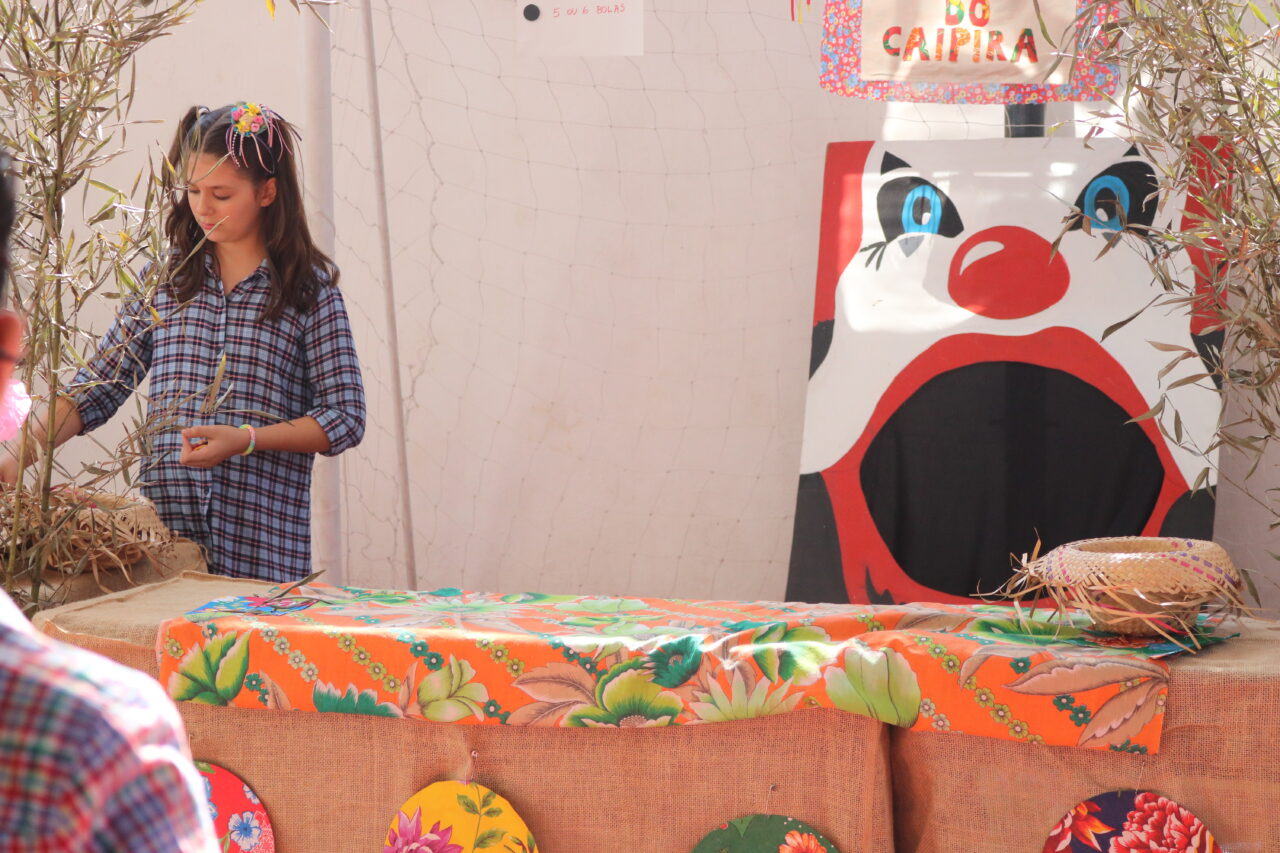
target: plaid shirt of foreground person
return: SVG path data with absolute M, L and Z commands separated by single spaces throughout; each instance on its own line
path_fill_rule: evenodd
M 234 456 L 208 470 L 180 465 L 181 428 L 219 424 L 263 426 L 304 416 L 313 416 L 330 439 L 329 457 L 358 444 L 363 436 L 366 410 L 361 374 L 344 302 L 337 287 L 323 287 L 315 307 L 305 315 L 288 308 L 277 322 L 259 319 L 270 295 L 270 271 L 266 262 L 227 295 L 207 256 L 205 286 L 187 305 L 179 304 L 166 286 L 155 291 L 154 310 L 140 300 L 125 304 L 88 365 L 77 373 L 70 386 L 87 433 L 108 420 L 150 370 L 149 415 L 176 409 L 178 423 L 155 437 L 140 476 L 143 494 L 153 501 L 162 520 L 175 532 L 206 547 L 210 572 L 281 582 L 299 580 L 310 572 L 310 487 L 313 456 L 308 453 L 257 451 L 248 456 Z M 206 405 L 224 356 L 225 368 L 218 394 L 227 396 L 213 408 Z
M 154 679 L 89 652 L 60 643 L 37 633 L 8 597 L 0 591 L 0 853 L 119 853 L 218 853 L 202 782 L 185 752 L 183 726 L 176 710 Z

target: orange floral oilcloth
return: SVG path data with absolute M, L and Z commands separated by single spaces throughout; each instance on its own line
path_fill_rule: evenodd
M 479 594 L 449 588 L 419 593 L 311 585 L 277 596 L 223 598 L 161 625 L 157 638 L 161 678 L 174 700 L 243 707 L 355 713 L 459 723 L 595 727 L 657 726 L 730 721 L 817 707 L 834 707 L 910 729 L 1133 752 L 1158 750 L 1168 678 L 1168 666 L 1156 659 L 1179 650 L 1173 643 L 1136 643 L 1093 634 L 1081 625 L 1050 624 L 1044 611 L 1029 616 L 1006 606 L 917 604 L 886 606 L 692 601 L 535 594 Z

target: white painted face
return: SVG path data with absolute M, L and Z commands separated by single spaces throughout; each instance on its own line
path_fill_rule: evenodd
M 1149 197 L 1156 183 L 1151 165 L 1117 140 L 1091 141 L 1091 149 L 1076 139 L 1019 139 L 942 142 L 876 143 L 870 150 L 862 187 L 863 231 L 859 249 L 839 276 L 831 347 L 809 386 L 802 472 L 829 468 L 853 445 L 888 385 L 911 362 L 944 337 L 967 334 L 1024 336 L 1055 327 L 1075 328 L 1104 349 L 1140 389 L 1148 409 L 1161 395 L 1157 375 L 1171 357 L 1148 342 L 1192 345 L 1185 309 L 1153 308 L 1102 342 L 1105 330 L 1162 296 L 1148 265 L 1149 251 L 1137 236 L 1126 236 L 1099 258 L 1109 237 L 1176 214 L 1176 203 L 1159 210 Z M 1216 395 L 1189 385 L 1178 396 L 1183 424 L 1203 448 L 1217 425 Z M 1172 450 L 1189 483 L 1204 464 L 1195 453 Z M 1192 358 L 1165 378 L 1165 385 L 1203 369 Z M 1080 218 L 1063 234 L 1074 205 L 1090 216 L 1087 233 Z
M 980 567 L 985 591 L 1007 576 L 1009 552 L 1030 551 L 1038 531 L 1054 528 L 1045 547 L 1089 536 L 1159 532 L 1206 463 L 1194 448 L 1172 446 L 1152 423 L 1125 425 L 1153 407 L 1166 389 L 1189 444 L 1206 448 L 1216 429 L 1220 401 L 1209 382 L 1168 389 L 1180 378 L 1205 371 L 1198 358 L 1188 358 L 1160 379 L 1171 355 L 1150 342 L 1195 348 L 1186 307 L 1145 307 L 1166 297 L 1153 280 L 1144 228 L 1180 214 L 1178 199 L 1155 202 L 1156 177 L 1151 164 L 1115 140 L 1014 139 L 834 145 L 829 153 L 819 310 L 831 312 L 815 328 L 815 369 L 808 389 L 801 474 L 821 473 L 830 515 L 797 513 L 797 542 L 818 542 L 834 518 L 840 556 L 814 558 L 810 566 L 841 565 L 847 591 L 890 588 L 899 601 L 967 595 L 976 588 L 964 565 Z M 955 582 L 925 574 L 950 559 L 958 565 Z M 821 298 L 831 279 L 838 275 L 833 306 Z M 946 529 L 949 542 L 916 547 Z M 1138 317 L 1103 340 L 1108 328 L 1134 315 Z M 914 490 L 910 500 L 900 504 L 898 487 Z

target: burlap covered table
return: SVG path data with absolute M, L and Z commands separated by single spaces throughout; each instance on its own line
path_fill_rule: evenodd
M 612 851 L 671 853 L 690 850 L 702 835 L 727 819 L 758 811 L 787 814 L 813 824 L 847 853 L 887 853 L 893 849 L 887 730 L 882 724 L 833 709 L 809 710 L 741 722 L 652 729 L 581 729 L 467 726 L 351 715 L 222 708 L 180 703 L 195 756 L 234 769 L 256 789 L 271 812 L 281 853 L 348 853 L 379 848 L 398 806 L 418 789 L 440 779 L 470 777 L 503 793 L 525 817 L 543 849 L 552 853 L 608 853 Z M 198 575 L 184 577 L 49 611 L 36 618 L 45 632 L 153 674 L 157 672 L 154 644 L 157 625 L 216 597 L 251 594 L 270 585 Z
M 1039 853 L 1051 828 L 1075 804 L 1091 796 L 1113 789 L 1150 789 L 1175 800 L 1198 815 L 1228 853 L 1260 853 L 1280 850 L 1280 722 L 1280 625 L 1244 619 L 1240 637 L 1200 653 L 1171 659 L 1171 676 L 1162 746 L 1157 755 L 1122 755 L 967 737 L 940 737 L 894 728 L 890 734 L 897 853 Z

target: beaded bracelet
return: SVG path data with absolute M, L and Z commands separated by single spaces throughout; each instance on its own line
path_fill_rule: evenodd
M 243 424 L 238 427 L 249 431 L 250 440 L 248 446 L 240 455 L 244 456 L 248 456 L 254 451 L 256 444 L 256 429 L 252 426 L 247 424 Z

